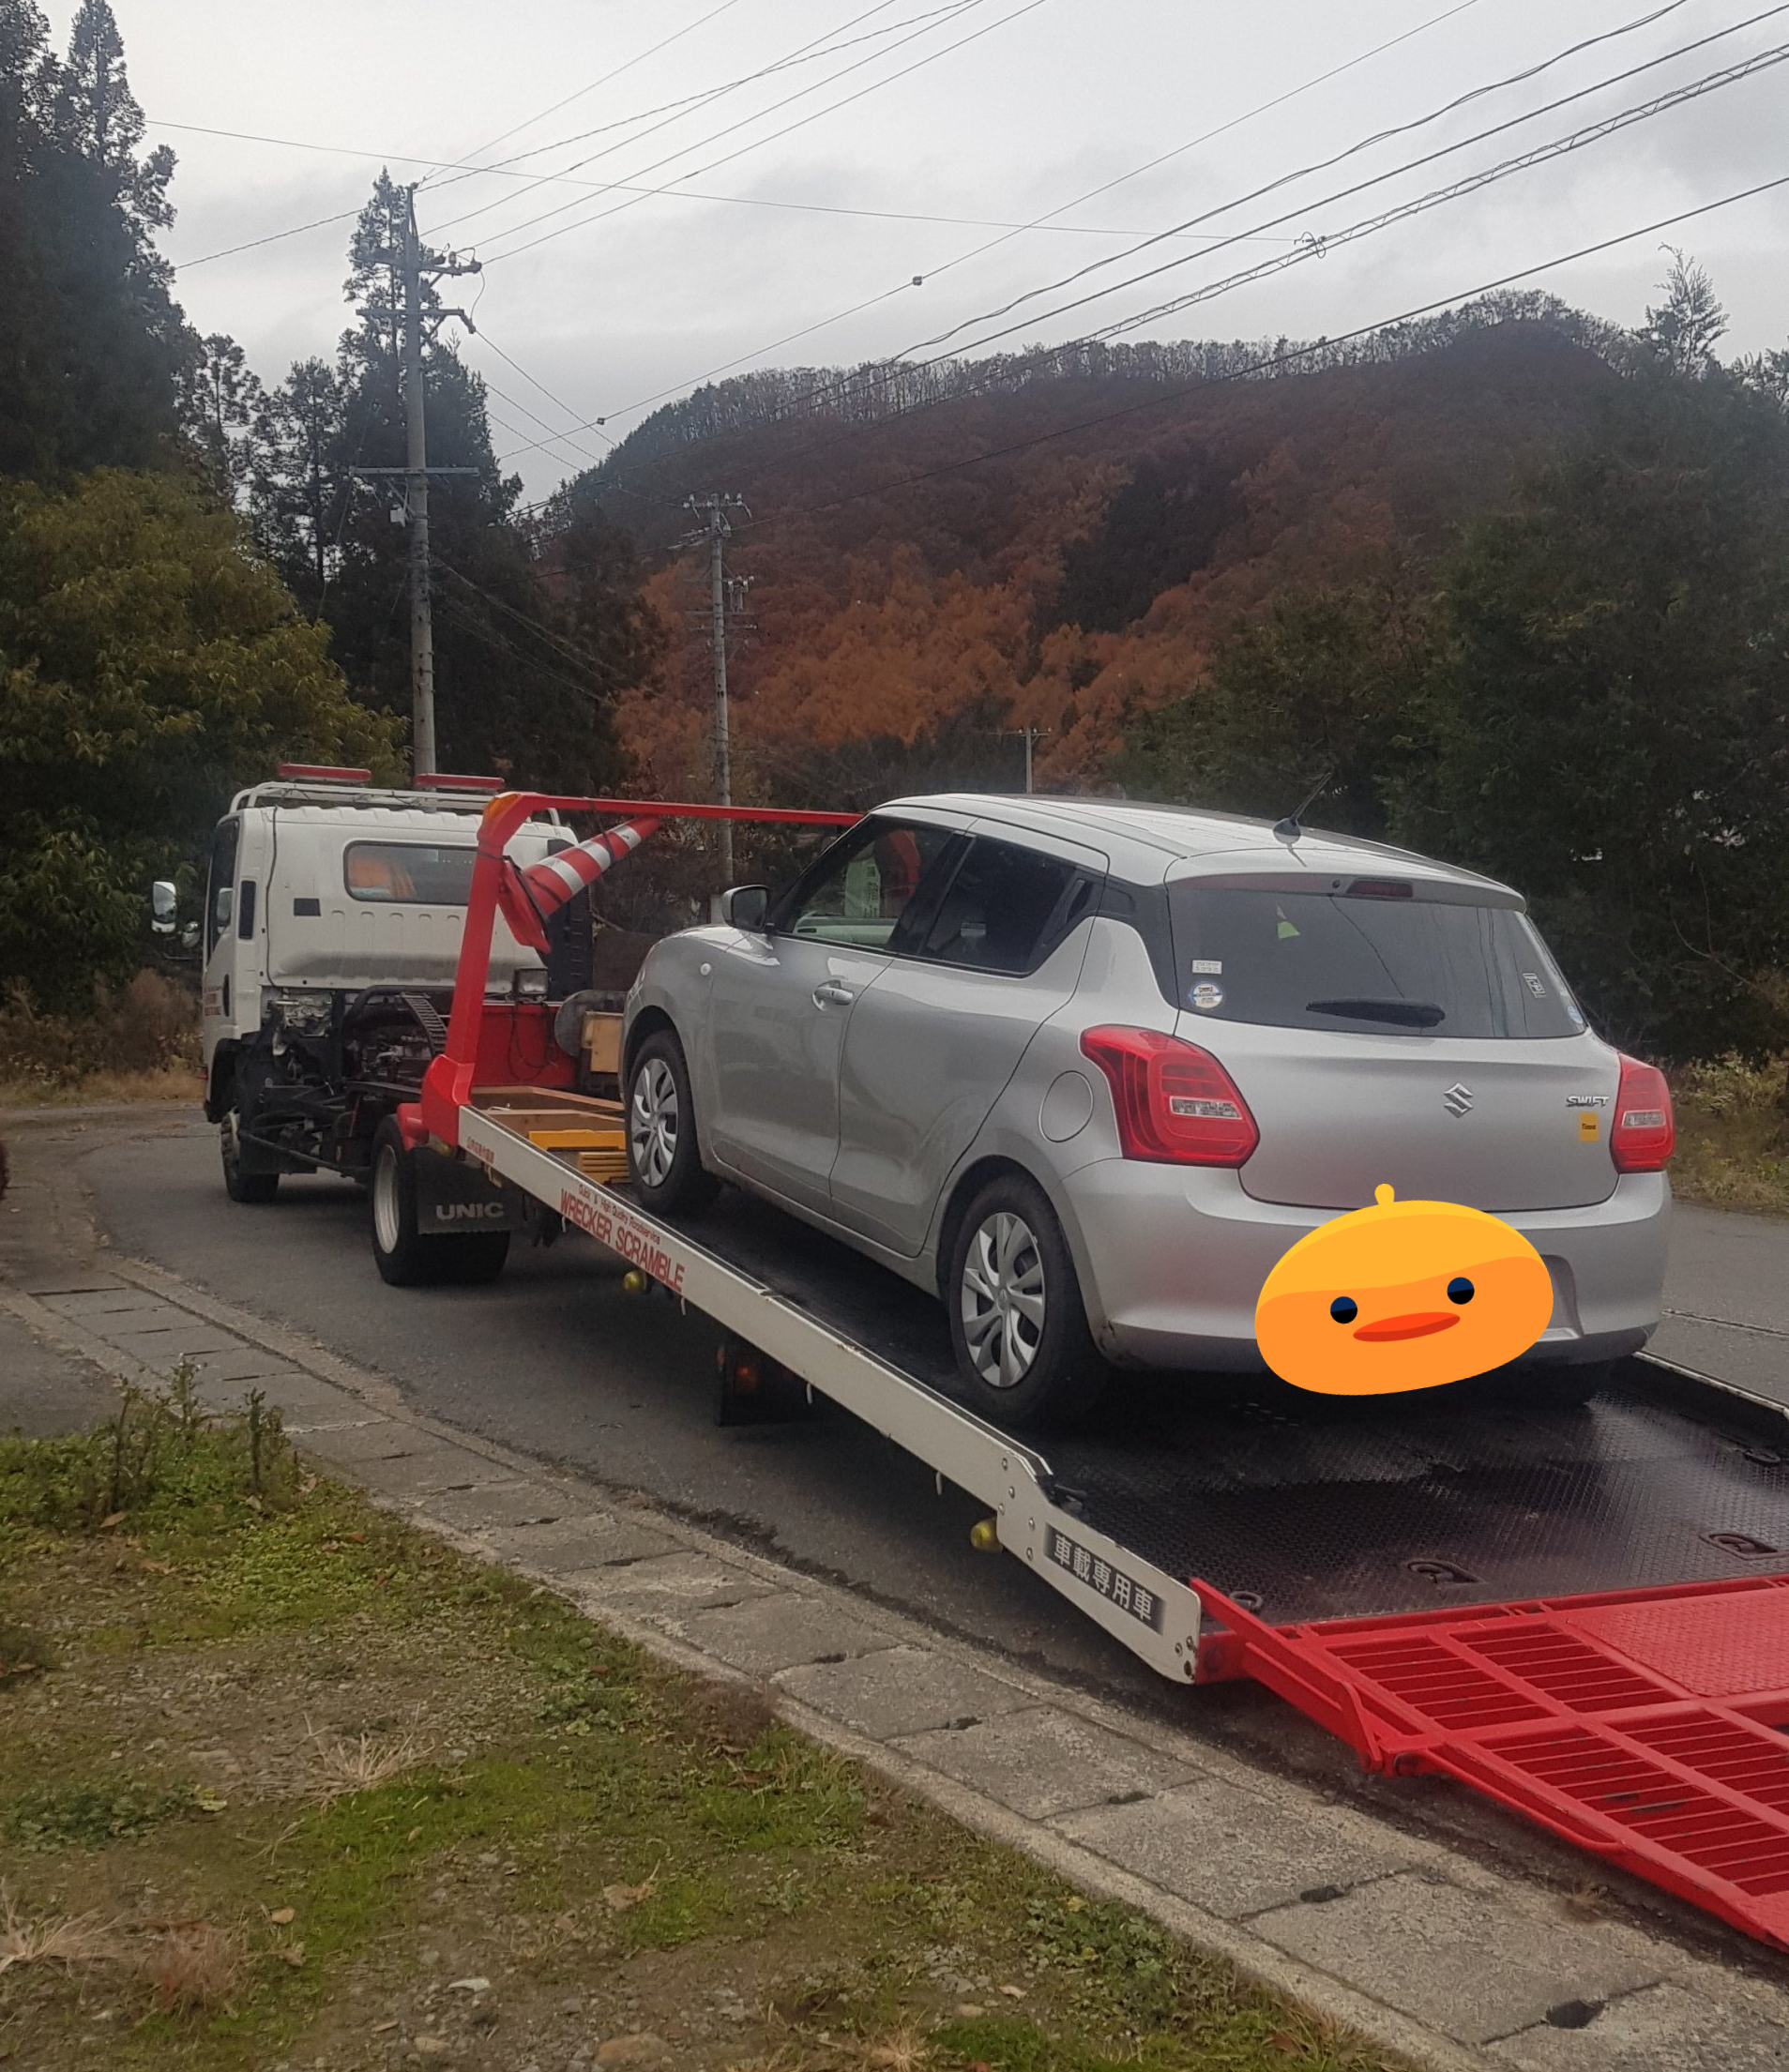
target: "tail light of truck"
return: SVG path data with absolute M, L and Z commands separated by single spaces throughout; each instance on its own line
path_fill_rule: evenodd
M 1617 1172 L 1641 1172 L 1661 1171 L 1675 1150 L 1675 1120 L 1670 1094 L 1663 1073 L 1657 1068 L 1623 1054 L 1620 1058 L 1620 1079 L 1610 1144 L 1614 1162 Z
M 1206 1051 L 1178 1038 L 1139 1027 L 1101 1026 L 1083 1033 L 1080 1049 L 1104 1074 L 1111 1086 L 1123 1156 L 1131 1159 L 1234 1167 L 1243 1165 L 1258 1145 L 1259 1130 L 1241 1093 L 1220 1063 Z

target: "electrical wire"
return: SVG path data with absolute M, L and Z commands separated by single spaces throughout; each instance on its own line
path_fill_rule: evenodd
M 403 154 L 357 153 L 346 148 L 310 144 L 297 140 L 269 137 L 221 129 L 210 129 L 203 126 L 177 123 L 156 118 L 146 118 L 155 127 L 269 144 L 278 144 L 316 152 L 370 158 L 378 157 L 393 162 L 419 163 L 440 169 L 451 170 L 469 177 L 485 173 L 499 172 L 525 158 L 561 147 L 565 140 L 536 147 L 529 152 L 519 154 L 517 159 L 499 161 L 493 165 L 481 165 L 462 160 L 444 160 L 411 158 Z M 185 261 L 176 263 L 176 271 L 193 268 L 305 234 L 311 231 L 353 219 L 361 212 L 357 206 L 310 220 Z M 715 98 L 798 61 L 806 62 L 809 54 L 821 57 L 830 53 L 826 49 L 815 47 L 826 43 L 827 38 L 816 38 L 774 63 L 720 86 L 704 90 L 702 94 L 665 105 L 674 109 L 689 105 L 690 101 Z M 519 174 L 514 176 L 536 187 L 565 178 L 567 174 L 563 172 L 551 175 Z M 842 26 L 849 27 L 893 4 L 893 0 L 878 0 L 878 5 L 851 19 Z M 655 109 L 623 119 L 613 127 L 625 127 L 664 110 Z M 968 0 L 952 0 L 949 8 L 935 11 L 955 11 Z M 444 191 L 458 181 L 443 181 L 435 191 Z M 451 219 L 455 223 L 470 219 L 468 216 Z M 588 159 L 578 163 L 594 162 Z M 735 4 L 735 0 L 727 0 L 728 5 Z M 691 27 L 703 25 L 700 21 Z M 889 33 L 900 24 L 893 24 Z M 603 183 L 589 183 L 598 187 Z M 494 202 L 487 206 L 499 205 Z M 718 8 L 714 12 L 725 11 Z M 650 51 L 641 55 L 653 54 Z M 712 15 L 702 20 L 712 19 Z
M 872 93 L 878 92 L 918 70 L 998 30 L 1046 4 L 1046 0 L 1023 0 L 1023 4 L 952 43 L 946 45 L 820 109 L 814 110 L 776 130 L 679 175 L 675 184 L 700 176 L 840 111 Z M 503 263 L 566 234 L 614 216 L 636 205 L 645 197 L 636 196 L 607 209 L 587 216 L 498 253 L 484 262 L 488 265 Z M 579 205 L 564 204 L 524 223 L 514 225 L 498 234 L 510 237 Z M 779 106 L 785 106 L 809 92 L 832 83 L 875 59 L 865 59 L 804 90 L 802 95 L 787 97 Z M 775 106 L 734 124 L 705 142 L 718 142 L 719 138 L 775 112 Z M 700 146 L 690 145 L 642 171 L 651 171 Z M 965 0 L 964 12 L 975 7 L 987 4 L 987 0 Z M 901 43 L 874 54 L 877 60 L 901 47 Z M 902 44 L 914 38 L 902 38 Z
M 1558 266 L 1568 265 L 1789 185 L 1789 173 L 1707 203 L 1655 220 L 1484 282 L 1327 338 L 1279 350 L 1243 366 L 964 459 L 911 474 L 895 482 L 786 508 L 770 520 L 754 522 L 753 529 L 842 507 L 872 496 L 890 495 L 922 483 L 1181 400 L 1202 390 L 1273 372 L 1298 361 L 1494 293 Z
M 1106 338 L 1160 315 L 1166 307 L 1185 307 L 1195 301 L 1208 300 L 1247 281 L 1318 256 L 1334 245 L 1354 240 L 1372 231 L 1495 183 L 1531 166 L 1597 142 L 1618 129 L 1749 76 L 1789 56 L 1789 46 L 1781 46 L 1754 55 L 1739 64 L 1624 111 L 1595 125 L 1458 181 L 1351 226 L 1323 241 L 1314 239 L 1297 250 L 1199 290 L 1165 307 L 1065 341 L 1051 350 L 1063 352 L 1102 341 Z M 813 391 L 809 400 L 857 378 L 879 386 L 961 355 L 961 347 L 955 354 L 939 354 L 925 361 L 893 360 L 857 376 L 846 375 Z M 1529 118 L 1525 115 L 1449 145 L 1325 198 L 1326 202 L 1359 192 L 1414 168 L 1497 133 Z M 1185 257 L 1165 264 L 1131 280 L 1116 282 L 1091 295 L 1028 319 L 1028 323 L 1045 320 L 1188 263 Z M 1001 378 L 1000 370 L 991 370 L 989 375 L 956 391 L 948 399 L 926 399 L 901 410 L 888 412 L 874 421 L 880 426 L 933 408 L 943 400 L 957 401 L 986 386 L 989 381 Z M 772 467 L 786 467 L 813 452 L 826 450 L 856 434 L 858 427 L 812 442 L 777 458 Z M 967 350 L 984 346 L 1024 326 L 1014 325 L 1006 331 L 990 333 L 970 341 Z M 1541 114 L 1601 89 L 1594 85 L 1531 113 Z M 1652 68 L 1664 60 L 1659 58 L 1600 84 L 1605 85 Z M 1271 223 L 1285 221 L 1305 211 L 1301 207 L 1267 220 Z M 1789 10 L 1788 4 L 1767 9 L 1754 21 Z M 1684 48 L 1692 49 L 1716 38 L 1709 38 Z M 1257 223 L 1251 228 L 1257 231 L 1266 226 Z M 1751 26 L 1751 21 L 1736 26 Z
M 933 15 L 920 17 L 909 35 L 875 52 L 735 123 L 684 145 L 628 175 L 635 180 L 749 124 L 825 88 L 837 79 L 872 64 L 902 45 L 931 32 L 938 23 Z M 826 47 L 834 38 L 893 4 L 893 0 L 877 0 L 877 4 L 848 19 L 836 29 L 797 47 L 779 60 L 716 90 L 710 99 L 717 99 L 788 66 L 794 60 L 811 54 L 822 56 L 832 54 Z M 557 169 L 559 174 L 576 172 L 619 150 L 625 149 L 681 118 L 674 113 L 644 129 Z M 461 225 L 509 201 L 523 197 L 530 189 L 524 187 L 519 195 L 505 195 L 433 227 L 432 236 Z M 514 234 L 577 204 L 570 202 L 495 232 L 496 236 Z M 950 18 L 987 4 L 989 0 L 951 0 Z M 535 175 L 536 187 L 548 184 L 545 176 Z
M 537 113 L 476 147 L 469 156 L 475 159 L 603 86 L 730 10 L 739 0 L 720 0 L 720 4 L 684 27 L 674 32 L 627 61 Z
M 1107 255 L 1057 280 L 1032 290 L 982 315 L 963 321 L 936 335 L 902 349 L 903 353 L 944 343 L 978 324 L 1007 315 L 1028 303 L 1073 284 L 1108 266 L 1121 264 L 1137 253 L 1150 249 L 1169 235 L 1183 233 L 1314 173 L 1329 169 L 1392 136 L 1406 134 L 1440 120 L 1478 94 L 1447 104 L 1394 130 L 1382 131 L 1326 159 L 1281 176 L 1249 192 L 1151 235 L 1129 253 Z M 1527 110 L 1469 136 L 1452 142 L 1392 169 L 1269 219 L 1274 225 L 1348 197 L 1392 177 L 1415 170 L 1617 85 L 1789 10 L 1789 0 L 1780 2 L 1733 25 L 1718 30 L 1532 109 Z M 1545 68 L 1542 65 L 1500 84 L 1519 83 Z M 1645 26 L 1668 8 L 1628 25 L 1630 29 Z M 1586 45 L 1575 45 L 1559 56 L 1570 56 Z M 1673 0 L 1673 6 L 1682 5 L 1684 0 Z
M 939 213 L 872 208 L 754 195 L 724 194 L 675 186 L 644 188 L 622 181 L 584 180 L 567 174 L 532 175 L 501 167 L 469 166 L 470 173 L 490 173 L 537 185 L 570 185 L 593 193 L 635 193 L 643 197 L 664 196 L 710 204 L 876 220 L 998 230 L 1012 236 L 1039 227 L 1056 234 L 1136 240 L 1150 234 L 1138 229 L 963 217 Z M 154 128 L 392 165 L 419 165 L 445 170 L 464 163 L 403 153 L 326 144 L 305 140 L 146 117 Z M 1200 243 L 1217 242 L 1216 234 L 1199 238 Z M 197 260 L 176 263 L 176 266 L 205 263 Z
M 660 115 L 675 114 L 719 98 L 741 86 L 886 36 L 911 24 L 959 11 L 964 0 L 946 0 L 946 4 L 857 37 L 835 41 L 820 38 L 788 54 L 736 79 L 707 87 L 512 155 L 503 159 L 451 168 L 473 175 L 480 172 L 511 171 L 519 179 L 537 176 L 518 170 L 527 160 Z M 892 4 L 892 0 L 879 0 L 879 5 L 842 25 L 848 27 Z M 440 191 L 459 181 L 443 181 L 435 191 Z
M 1293 180 L 1339 162 L 1393 136 L 1408 133 L 1435 122 L 1475 100 L 1514 85 L 1524 83 L 1587 48 L 1643 29 L 1686 4 L 1688 0 L 1669 0 L 1669 4 L 1654 9 L 1596 38 L 1584 39 L 1567 47 L 1534 64 L 1496 81 L 1487 83 L 1451 99 L 1423 115 L 1392 129 L 1381 130 L 1350 145 L 1329 159 L 1284 175 L 1248 194 L 1236 197 L 1210 209 L 1186 226 L 1177 226 L 1175 232 L 1153 234 L 1151 237 L 1143 241 L 1133 250 L 1140 250 L 1148 249 L 1157 239 L 1165 235 L 1178 234 L 1200 222 L 1226 213 L 1231 209 Z M 906 355 L 911 353 L 923 350 L 932 345 L 938 344 L 978 324 L 993 321 L 1033 295 L 1050 293 L 1057 283 L 1053 283 L 1042 289 L 1031 291 L 1029 295 L 963 321 L 947 331 L 932 338 L 917 341 L 902 348 L 895 354 L 890 355 L 886 363 L 888 372 L 881 378 L 886 382 L 896 378 L 906 365 Z M 1321 83 L 1391 45 L 1383 43 L 1343 67 L 1336 68 L 1306 84 L 1260 106 L 1249 113 L 1257 113 L 1278 105 L 1313 85 Z M 828 393 L 859 382 L 863 379 L 861 373 L 855 371 L 837 376 L 831 383 L 819 385 L 806 400 L 811 403 Z M 1145 171 L 1172 158 L 1248 119 L 1248 114 L 1235 118 L 1232 122 L 1206 132 L 1201 137 L 1138 170 Z M 1548 112 L 1546 107 L 1510 119 L 1510 122 L 1481 132 L 1478 136 L 1463 140 L 1457 144 L 1446 146 L 1447 151 L 1462 148 L 1485 137 L 1498 133 L 1500 129 L 1510 127 Z M 896 289 L 884 292 L 824 323 L 839 322 L 902 291 Z M 605 417 L 629 416 L 638 409 L 644 408 L 677 391 L 664 390 L 650 398 L 617 411 L 604 412 Z M 1217 237 L 1215 247 L 1207 249 L 1222 250 L 1230 240 L 1230 236 L 1252 236 L 1260 234 L 1262 226 L 1254 226 L 1251 232 Z M 1428 160 L 1418 159 L 1376 176 L 1382 182 Z M 1748 21 L 1736 25 L 1739 28 L 1750 26 L 1756 21 L 1766 19 L 1769 15 L 1785 10 L 1781 6 L 1772 8 Z M 1701 47 L 1700 41 L 1681 47 L 1677 52 L 1666 53 L 1666 57 L 1648 61 L 1649 66 L 1664 62 L 1671 56 L 1681 54 L 1686 51 Z M 1420 28 L 1433 26 L 1448 18 L 1448 14 L 1461 11 L 1456 8 L 1442 15 L 1437 16 L 1408 34 L 1419 33 Z M 777 350 L 780 345 L 789 343 L 807 332 L 798 332 L 789 335 L 773 346 L 757 349 L 761 352 Z M 1127 255 L 1117 254 L 1097 264 L 1121 263 Z M 516 458 L 529 448 L 515 448 L 505 456 L 506 460 Z M 696 378 L 700 381 L 710 379 L 714 373 L 728 371 L 718 369 Z M 1605 81 L 1603 84 L 1613 83 L 1633 73 L 1615 74 L 1613 80 Z M 1064 209 L 1075 206 L 1091 196 L 1084 195 L 1076 202 L 1063 204 Z M 1308 205 L 1322 206 L 1340 196 L 1328 196 L 1322 202 Z M 1070 281 L 1092 269 L 1084 268 L 1068 278 Z M 1290 220 L 1290 215 L 1304 214 L 1302 208 L 1276 220 L 1281 221 Z M 1553 105 L 1560 106 L 1580 96 L 1570 96 Z M 1341 190 L 1343 195 L 1361 190 L 1357 188 Z M 1583 90 L 1587 93 L 1600 90 L 1597 86 Z M 935 280 L 937 276 L 935 270 L 932 275 L 921 278 Z M 1723 35 L 1735 32 L 1724 30 L 1717 33 Z M 1648 68 L 1644 66 L 1632 69 L 1638 71 Z M 1107 187 L 1120 183 L 1115 181 L 1107 183 Z M 1193 254 L 1189 257 L 1205 256 L 1208 254 Z M 1097 193 L 1104 189 L 1094 189 L 1090 193 Z M 993 249 L 992 245 L 978 250 Z M 574 429 L 581 430 L 587 428 L 582 425 Z M 1126 174 L 1120 179 L 1133 176 Z M 1006 240 L 993 240 L 995 245 Z M 741 357 L 752 357 L 756 355 L 748 355 Z M 728 364 L 737 366 L 738 360 Z M 1701 41 L 1712 41 L 1713 37 Z M 809 327 L 821 328 L 825 325 Z

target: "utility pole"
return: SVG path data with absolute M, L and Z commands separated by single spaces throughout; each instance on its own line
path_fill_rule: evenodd
M 408 549 L 413 716 L 412 777 L 438 769 L 434 716 L 434 682 L 430 571 L 429 479 L 431 473 L 474 474 L 474 469 L 430 469 L 427 458 L 422 287 L 425 279 L 479 272 L 479 263 L 426 253 L 417 228 L 414 186 L 407 189 L 399 261 L 403 280 L 404 302 L 403 356 L 406 429 L 406 513 L 409 529 Z
M 716 803 L 732 805 L 730 731 L 727 674 L 726 628 L 730 609 L 736 613 L 740 602 L 731 602 L 724 561 L 724 543 L 733 531 L 726 513 L 735 509 L 750 516 L 741 495 L 714 492 L 702 496 L 690 495 L 684 507 L 703 522 L 684 543 L 706 539 L 709 547 L 710 631 L 714 671 L 714 783 Z M 719 821 L 722 885 L 732 885 L 734 870 L 733 822 Z M 735 586 L 742 600 L 744 584 Z
M 1024 793 L 1028 795 L 1034 792 L 1034 749 L 1036 741 L 1049 734 L 1052 730 L 1032 726 L 1005 731 L 1021 738 L 1023 743 L 1024 767 Z

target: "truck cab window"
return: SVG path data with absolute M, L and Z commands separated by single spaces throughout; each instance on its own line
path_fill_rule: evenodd
M 344 858 L 345 889 L 352 900 L 363 902 L 463 906 L 468 902 L 477 852 L 471 845 L 440 845 L 402 842 L 357 841 L 347 846 Z
M 215 833 L 209 863 L 205 932 L 205 950 L 207 958 L 230 927 L 235 908 L 235 884 L 239 839 L 239 823 L 232 818 L 220 824 Z

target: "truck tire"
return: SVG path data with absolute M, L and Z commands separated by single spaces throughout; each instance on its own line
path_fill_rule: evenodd
M 387 1284 L 402 1287 L 448 1284 L 466 1285 L 488 1283 L 498 1277 L 507 1260 L 510 1233 L 499 1231 L 447 1237 L 425 1236 L 417 1221 L 415 1152 L 408 1148 L 396 1120 L 387 1116 L 378 1127 L 371 1147 L 371 1178 L 372 1249 L 377 1269 Z
M 266 1204 L 277 1198 L 280 1180 L 279 1172 L 245 1169 L 245 1148 L 240 1139 L 240 1113 L 234 1104 L 225 1112 L 220 1126 L 220 1160 L 227 1198 L 234 1202 L 245 1204 Z
M 644 1206 L 652 1213 L 672 1216 L 698 1214 L 713 1201 L 720 1184 L 702 1166 L 690 1076 L 681 1042 L 671 1029 L 660 1029 L 644 1038 L 629 1068 L 625 1108 L 629 1174 Z
M 1105 1392 L 1111 1371 L 1093 1342 L 1070 1251 L 1042 1188 L 1023 1174 L 1009 1172 L 993 1179 L 976 1195 L 956 1227 L 943 1289 L 959 1374 L 972 1407 L 994 1422 L 1010 1428 L 1060 1429 L 1088 1421 Z

